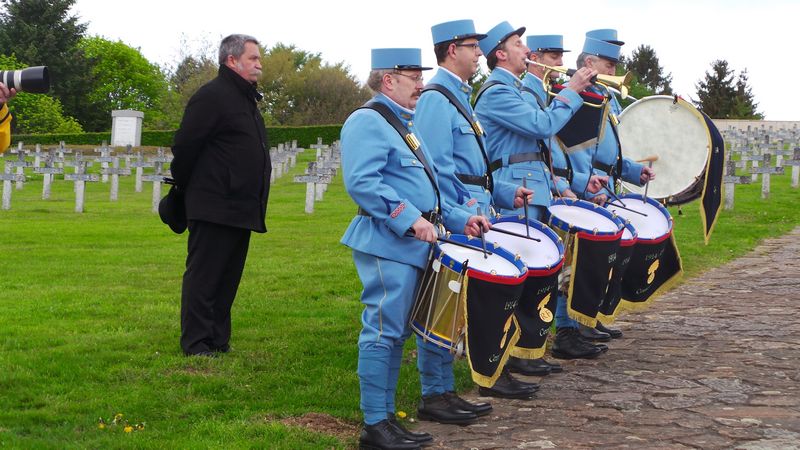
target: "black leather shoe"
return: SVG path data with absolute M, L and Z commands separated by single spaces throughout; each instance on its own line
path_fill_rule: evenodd
M 433 442 L 433 436 L 428 433 L 422 432 L 413 432 L 407 429 L 398 421 L 394 413 L 389 413 L 387 417 L 389 421 L 400 433 L 405 439 L 415 442 L 423 446 Z
M 607 333 L 602 332 L 590 327 L 580 324 L 579 329 L 581 336 L 591 341 L 607 342 L 611 340 L 611 336 Z
M 491 404 L 487 402 L 479 402 L 477 403 L 468 401 L 460 397 L 454 391 L 448 391 L 443 394 L 450 403 L 459 409 L 472 412 L 479 417 L 487 415 L 491 412 L 493 408 Z
M 550 366 L 550 373 L 559 373 L 563 372 L 563 368 L 560 364 L 544 360 L 543 358 L 534 361 L 540 361 L 544 364 L 546 364 Z
M 373 425 L 364 425 L 359 440 L 360 449 L 367 450 L 416 450 L 420 449 L 419 443 L 407 439 L 402 436 L 397 428 L 387 419 L 379 422 Z
M 228 344 L 223 345 L 223 346 L 215 348 L 214 351 L 220 353 L 229 353 L 231 350 L 231 348 L 229 344 Z
M 530 399 L 538 388 L 537 384 L 535 389 L 527 383 L 522 384 L 519 380 L 513 379 L 505 367 L 494 385 L 490 388 L 479 386 L 479 393 L 483 396 L 514 399 Z
M 212 358 L 216 358 L 217 356 L 216 352 L 210 351 L 198 351 L 200 352 L 189 353 L 185 353 L 185 355 L 189 357 L 194 356 Z
M 539 390 L 540 386 L 538 383 L 532 382 L 526 382 L 512 376 L 510 372 L 507 368 L 503 368 L 503 374 L 512 384 L 524 389 L 528 389 L 534 392 Z
M 454 424 L 463 425 L 471 423 L 478 417 L 475 413 L 461 409 L 450 403 L 444 394 L 440 394 L 422 398 L 419 404 L 418 411 L 418 419 L 433 421 L 445 424 Z
M 583 341 L 577 328 L 558 328 L 551 350 L 553 357 L 560 359 L 591 359 L 596 357 L 603 353 L 601 349 L 594 345 Z
M 620 330 L 606 327 L 598 321 L 595 328 L 599 331 L 609 334 L 612 339 L 618 339 L 623 337 L 623 332 Z
M 551 368 L 549 364 L 542 362 L 542 359 L 523 359 L 514 357 L 510 357 L 506 365 L 510 372 L 519 373 L 528 376 L 545 376 L 551 373 Z

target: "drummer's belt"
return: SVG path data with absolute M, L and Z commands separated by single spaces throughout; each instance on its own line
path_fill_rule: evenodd
M 593 161 L 591 166 L 595 169 L 601 170 L 605 172 L 605 173 L 609 175 L 614 176 L 615 169 L 615 165 L 605 164 L 597 161 Z
M 524 153 L 520 153 L 509 156 L 508 161 L 509 165 L 517 163 L 532 161 L 543 161 L 544 159 L 541 152 L 528 152 Z M 504 166 L 502 158 L 492 161 L 488 169 L 493 172 L 494 171 Z
M 481 176 L 475 175 L 464 174 L 460 174 L 456 173 L 455 175 L 462 183 L 467 184 L 480 186 L 485 189 L 490 190 L 490 182 L 488 174 L 485 174 Z
M 570 181 L 572 180 L 572 178 L 573 174 L 571 169 L 567 168 L 558 168 L 556 167 L 552 169 L 554 175 L 564 178 Z
M 441 215 L 435 211 L 428 211 L 422 213 L 422 218 L 434 224 L 441 223 Z M 358 210 L 358 215 L 368 217 L 372 217 L 368 212 L 359 207 Z

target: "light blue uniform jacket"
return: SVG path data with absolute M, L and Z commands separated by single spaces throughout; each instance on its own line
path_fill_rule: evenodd
M 424 269 L 427 261 L 430 244 L 405 235 L 407 231 L 423 212 L 431 211 L 438 205 L 435 191 L 421 163 L 392 126 L 375 110 L 359 109 L 349 116 L 341 130 L 342 170 L 346 189 L 351 198 L 370 216 L 356 215 L 342 237 L 341 243 L 360 252 L 411 265 Z M 415 132 L 414 113 L 400 106 L 382 94 L 377 94 L 373 99 L 386 105 L 405 122 L 410 131 Z M 448 207 L 444 207 L 442 212 L 445 219 L 445 227 L 452 226 L 453 218 Z M 422 149 L 426 159 L 430 162 L 431 158 L 423 142 Z
M 503 84 L 488 88 L 480 98 L 475 108 L 476 113 L 486 131 L 489 157 L 490 161 L 501 159 L 504 166 L 494 172 L 494 179 L 521 185 L 523 178 L 527 178 L 529 188 L 534 190 L 533 204 L 545 207 L 549 206 L 551 201 L 549 173 L 544 162 L 536 161 L 521 162 L 509 166 L 508 159 L 512 154 L 532 152 L 541 152 L 537 140 L 549 138 L 562 128 L 581 106 L 580 96 L 573 92 L 567 91 L 553 100 L 552 107 L 545 112 L 524 98 L 520 89 L 521 81 L 510 72 L 501 68 L 495 68 L 486 81 L 497 80 Z M 521 213 L 520 208 L 513 213 Z
M 574 174 L 572 184 L 573 191 L 581 198 L 591 198 L 600 194 L 608 194 L 604 189 L 595 194 L 589 193 L 586 189 L 589 178 L 592 174 L 599 175 L 610 175 L 604 171 L 592 167 L 593 161 L 616 167 L 616 162 L 620 147 L 612 126 L 610 116 L 606 123 L 603 138 L 597 146 L 569 154 Z M 640 185 L 640 178 L 643 165 L 623 156 L 622 171 L 621 176 L 624 181 Z M 611 113 L 618 116 L 621 112 L 621 107 L 613 94 L 610 101 Z M 589 91 L 605 96 L 605 92 L 595 87 L 590 87 Z M 609 186 L 615 186 L 615 177 L 609 176 Z
M 523 89 L 523 97 L 537 107 L 544 110 L 548 110 L 547 103 L 548 95 L 545 91 L 541 79 L 530 73 L 526 73 L 522 81 L 523 86 L 534 91 L 535 95 Z M 553 168 L 568 169 L 566 157 L 558 144 L 555 135 L 544 141 L 551 152 L 552 164 Z M 560 177 L 556 177 L 556 185 L 557 193 L 562 193 L 571 186 L 567 179 Z
M 495 204 L 501 208 L 512 208 L 517 185 L 495 179 L 493 193 L 478 185 L 462 183 L 455 174 L 482 176 L 488 171 L 474 129 L 443 94 L 433 91 L 423 92 L 417 104 L 415 116 L 416 126 L 432 157 L 438 172 L 443 201 L 459 206 L 465 213 L 460 214 L 457 232 L 461 233 L 469 216 L 476 214 L 476 206 L 480 206 L 483 213 L 488 214 L 488 207 Z M 448 89 L 474 118 L 474 113 L 469 101 L 472 88 L 447 70 L 440 68 L 430 82 L 441 85 Z

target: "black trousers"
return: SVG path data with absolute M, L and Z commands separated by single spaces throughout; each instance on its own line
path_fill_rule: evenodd
M 251 231 L 246 229 L 238 228 L 201 221 L 190 221 L 188 225 L 189 232 L 186 268 L 183 279 L 181 305 L 181 346 L 185 354 L 194 354 L 199 352 L 221 350 L 227 348 L 231 333 L 231 307 L 237 292 L 247 255 Z

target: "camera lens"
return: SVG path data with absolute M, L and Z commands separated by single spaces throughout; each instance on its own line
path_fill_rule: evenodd
M 4 83 L 9 89 L 14 88 L 17 92 L 40 93 L 45 93 L 49 91 L 50 83 L 48 70 L 46 66 L 37 66 L 19 70 L 5 71 L 0 71 L 0 82 Z

